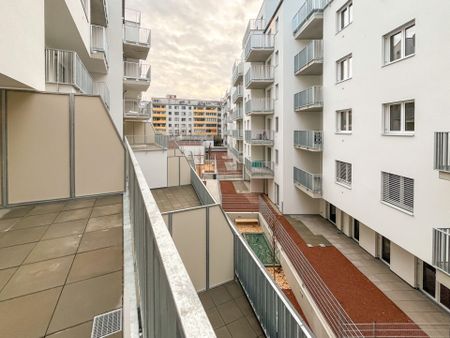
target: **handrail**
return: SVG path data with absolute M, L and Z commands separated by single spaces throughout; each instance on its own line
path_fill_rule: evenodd
M 330 0 L 305 0 L 305 1 L 293 18 L 292 21 L 292 26 L 293 34 L 296 34 L 307 20 L 316 12 L 322 12 L 327 5 Z
M 268 98 L 254 98 L 245 102 L 245 114 L 249 114 L 257 112 L 264 112 L 262 113 L 269 112 L 267 113 L 273 112 L 274 106 L 273 107 L 274 101 L 275 100 Z
M 246 59 L 248 58 L 252 50 L 257 49 L 255 50 L 264 49 L 274 49 L 275 34 L 267 34 L 261 33 L 257 32 L 259 33 L 254 33 L 249 35 L 247 42 L 245 46 L 245 55 Z
M 245 75 L 245 84 L 247 88 L 251 82 L 254 81 L 273 81 L 274 77 L 273 67 L 271 66 L 259 64 L 252 64 L 250 68 L 248 70 Z
M 302 91 L 294 95 L 294 107 L 295 111 L 312 106 L 323 106 L 322 90 L 322 86 L 313 86 Z
M 308 43 L 306 47 L 299 52 L 294 58 L 294 73 L 297 73 L 312 62 L 316 61 L 317 62 L 323 62 L 323 40 L 313 40 Z
M 244 47 L 251 32 L 258 31 L 262 32 L 265 28 L 266 24 L 266 21 L 263 19 L 253 19 L 249 20 L 246 30 L 244 34 L 242 43 L 242 47 Z
M 320 151 L 322 149 L 323 137 L 323 131 L 305 130 L 295 130 L 294 133 L 294 146 L 297 147 L 307 149 Z
M 274 131 L 265 129 L 261 130 L 251 129 L 253 130 L 246 130 L 245 133 L 245 140 L 247 143 L 251 143 L 272 144 L 274 140 Z
M 301 186 L 314 193 L 316 193 L 320 194 L 322 190 L 322 175 L 318 174 L 312 174 L 304 170 L 294 167 L 293 178 L 294 176 L 294 184 L 297 184 Z

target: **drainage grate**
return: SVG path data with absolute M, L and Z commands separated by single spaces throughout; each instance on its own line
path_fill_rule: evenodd
M 94 319 L 91 336 L 91 338 L 101 338 L 109 336 L 122 330 L 122 309 L 118 309 L 113 311 L 96 316 Z

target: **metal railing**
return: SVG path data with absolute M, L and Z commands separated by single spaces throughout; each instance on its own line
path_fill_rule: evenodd
M 322 86 L 314 86 L 309 88 L 294 95 L 294 107 L 295 111 L 307 108 L 313 106 L 317 106 L 319 107 L 323 105 L 322 90 Z
M 322 186 L 322 178 L 320 174 L 312 174 L 306 171 L 294 167 L 294 184 L 303 187 L 309 191 L 313 192 L 311 193 L 321 194 Z
M 95 25 L 91 25 L 91 53 L 103 53 L 106 63 L 107 67 L 109 64 L 109 58 L 106 28 L 102 26 Z
M 83 93 L 88 94 L 92 94 L 94 85 L 93 80 L 87 69 L 76 52 L 63 50 L 50 49 L 46 49 L 45 53 L 46 65 L 46 82 L 61 85 L 71 85 Z
M 168 135 L 157 133 L 155 135 L 155 143 L 164 149 L 168 149 L 168 145 L 169 141 Z
M 245 133 L 245 141 L 250 144 L 271 145 L 273 144 L 274 140 L 274 132 L 271 130 L 246 130 Z
M 151 79 L 151 69 L 150 65 L 138 62 L 124 61 L 124 77 L 128 79 L 133 79 L 143 81 L 150 81 Z
M 241 105 L 239 105 L 235 107 L 234 112 L 232 116 L 232 120 L 236 120 L 244 118 L 243 117 L 243 109 Z M 231 120 L 230 122 L 232 122 Z
M 433 228 L 433 251 L 432 255 L 433 265 L 444 271 L 450 275 L 450 228 Z
M 242 162 L 243 160 L 243 152 L 238 150 L 239 149 L 237 149 L 230 145 L 230 150 L 233 155 L 237 158 L 239 162 Z
M 436 337 L 445 338 L 450 337 L 450 324 L 442 324 L 436 323 L 426 324 L 404 323 L 380 323 L 375 322 L 371 323 L 362 323 L 350 324 L 349 330 L 353 330 L 355 325 L 364 338 L 422 338 L 428 337 L 431 338 L 438 338 Z M 344 336 L 348 337 L 354 337 L 351 331 Z
M 232 130 L 232 134 L 233 138 L 238 139 L 243 139 L 243 133 L 242 129 L 234 129 L 236 130 Z
M 192 163 L 188 161 L 190 163 L 191 175 L 191 184 L 196 192 L 197 195 L 202 205 L 207 205 L 216 204 L 216 202 L 197 173 L 195 167 L 195 161 Z M 192 152 L 191 155 L 193 157 Z
M 441 171 L 450 172 L 450 132 L 435 132 L 435 149 L 434 162 L 435 160 L 434 168 Z
M 273 113 L 274 108 L 273 105 L 273 100 L 268 98 L 255 98 L 249 100 L 245 102 L 245 110 L 246 114 L 263 113 Z
M 250 19 L 248 23 L 243 39 L 242 46 L 244 47 L 251 32 L 258 31 L 264 31 L 266 24 L 265 20 L 263 19 Z
M 233 85 L 235 85 L 240 77 L 243 76 L 244 67 L 244 63 L 240 60 L 236 60 L 233 66 L 232 75 L 232 81 Z
M 148 102 L 144 102 L 139 100 L 129 99 L 125 99 L 124 102 L 124 111 L 125 115 L 132 117 L 150 117 L 150 111 L 151 113 L 150 105 Z
M 324 317 L 337 337 L 363 337 L 363 335 L 329 289 L 298 246 L 278 219 L 277 215 L 274 213 L 262 198 L 260 198 L 259 207 L 259 211 L 267 222 L 277 240 L 283 249 L 296 271 L 298 275 Z
M 270 161 L 258 160 L 252 160 L 248 158 L 245 158 L 245 166 L 252 176 L 273 176 L 274 174 L 274 162 Z
M 274 80 L 274 75 L 273 68 L 274 67 L 265 65 L 257 64 L 252 64 L 248 71 L 246 72 L 245 77 L 245 84 L 247 88 L 251 82 L 256 81 L 262 81 L 269 82 Z
M 128 8 L 125 8 L 124 19 L 127 22 L 131 22 L 139 25 L 141 22 L 141 13 L 140 11 Z
M 130 146 L 126 141 L 127 196 L 130 207 L 130 224 L 131 224 L 135 265 L 136 272 L 138 305 L 143 338 L 160 337 L 172 338 L 185 337 L 216 337 L 216 336 L 185 267 L 150 190 L 137 160 Z
M 233 92 L 232 97 L 233 104 L 234 102 L 235 104 L 238 100 L 238 99 L 243 97 L 243 93 L 244 91 L 242 85 L 238 85 Z
M 293 34 L 296 34 L 300 30 L 303 25 L 313 14 L 318 12 L 322 12 L 324 8 L 330 0 L 305 0 L 304 4 L 300 8 L 293 18 L 292 23 Z
M 95 95 L 99 95 L 105 104 L 108 109 L 110 109 L 110 92 L 108 87 L 106 83 L 102 82 L 96 82 L 94 85 L 94 90 L 93 94 Z
M 134 24 L 130 23 L 124 23 L 123 28 L 123 36 L 124 42 L 129 43 L 150 46 L 151 42 L 151 30 L 146 28 L 143 28 Z
M 245 53 L 246 59 L 247 59 L 252 50 L 267 50 L 274 49 L 274 35 L 272 34 L 266 34 L 258 32 L 259 33 L 253 33 L 249 35 L 247 42 L 245 46 Z
M 311 150 L 318 151 L 322 150 L 323 139 L 323 135 L 322 131 L 304 130 L 300 131 L 294 131 L 294 146 L 300 148 Z
M 276 284 L 271 278 L 262 264 L 243 237 L 232 227 L 234 234 L 234 251 L 235 273 L 257 317 L 259 322 L 267 337 L 305 338 L 314 336 L 295 310 Z
M 308 43 L 306 47 L 299 52 L 294 58 L 294 73 L 298 72 L 308 65 L 313 62 L 323 62 L 323 40 L 313 40 Z

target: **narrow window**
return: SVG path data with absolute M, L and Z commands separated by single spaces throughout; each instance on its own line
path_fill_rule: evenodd
M 339 133 L 351 133 L 352 129 L 352 112 L 351 108 L 346 110 L 338 111 L 336 112 L 337 124 L 337 130 L 335 130 Z
M 352 55 L 349 55 L 337 61 L 337 82 L 340 82 L 351 78 L 352 76 Z
M 336 182 L 344 185 L 348 187 L 351 187 L 352 183 L 352 165 L 349 163 L 344 162 L 340 161 L 336 161 Z
M 349 25 L 353 20 L 353 5 L 351 1 L 350 1 L 339 10 L 337 14 L 338 14 L 338 31 L 340 31 Z
M 393 134 L 400 135 L 404 134 L 409 135 L 413 134 L 415 130 L 415 101 L 403 101 L 405 102 L 389 103 L 384 105 L 384 134 Z

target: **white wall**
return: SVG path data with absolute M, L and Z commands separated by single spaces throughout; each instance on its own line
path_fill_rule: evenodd
M 167 187 L 167 151 L 159 150 L 154 151 L 133 151 L 141 167 L 145 177 L 148 185 L 150 189 L 158 188 Z
M 0 20 L 2 24 L 2 29 L 0 33 L 0 46 L 2 46 L 2 51 L 0 54 L 0 87 L 30 88 L 41 91 L 45 89 L 45 56 L 44 52 L 45 44 L 44 5 L 44 0 L 16 0 L 12 1 L 1 1 Z

